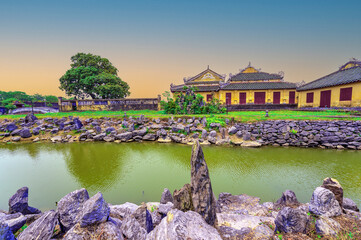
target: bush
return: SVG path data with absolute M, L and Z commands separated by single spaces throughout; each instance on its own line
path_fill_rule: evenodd
M 221 107 L 219 100 L 213 98 L 210 103 L 205 103 L 202 96 L 193 92 L 197 89 L 193 87 L 186 87 L 182 88 L 185 90 L 185 94 L 181 93 L 175 97 L 175 99 L 171 98 L 169 92 L 164 93 L 163 96 L 167 98 L 167 101 L 161 101 L 161 106 L 166 114 L 203 114 L 218 113 L 222 113 L 226 112 L 226 108 Z

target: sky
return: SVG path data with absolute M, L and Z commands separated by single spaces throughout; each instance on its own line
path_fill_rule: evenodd
M 340 1 L 326 0 L 256 0 L 252 1 L 232 0 L 217 1 L 185 0 L 180 1 L 158 0 L 113 1 L 107 0 L 45 0 L 20 0 L 12 1 L 0 0 L 0 91 L 23 91 L 29 94 L 39 93 L 46 95 L 66 96 L 59 88 L 59 79 L 70 67 L 70 57 L 79 52 L 92 53 L 109 59 L 119 71 L 118 76 L 130 85 L 131 98 L 156 97 L 169 89 L 171 83 L 178 84 L 183 83 L 183 78 L 196 75 L 208 67 L 221 74 L 237 73 L 251 62 L 253 66 L 269 73 L 284 72 L 284 80 L 290 82 L 311 81 L 335 71 L 351 58 L 361 59 L 361 0 Z

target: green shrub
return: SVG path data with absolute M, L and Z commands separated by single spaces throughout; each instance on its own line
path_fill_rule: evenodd
M 163 96 L 167 98 L 167 101 L 161 101 L 161 107 L 166 114 L 203 114 L 218 113 L 222 113 L 226 112 L 226 108 L 222 107 L 218 99 L 213 98 L 210 103 L 205 103 L 202 96 L 193 92 L 197 89 L 194 87 L 188 87 L 184 86 L 185 94 L 181 93 L 175 97 L 175 99 L 171 98 L 169 92 L 164 93 Z

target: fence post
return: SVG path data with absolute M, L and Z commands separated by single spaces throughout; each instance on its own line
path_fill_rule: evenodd
M 157 106 L 159 112 L 161 109 L 161 104 L 160 106 L 161 99 L 161 95 L 158 95 L 158 105 L 157 103 L 158 107 Z
M 62 100 L 63 98 L 62 97 L 58 97 L 59 113 L 60 112 L 62 112 Z

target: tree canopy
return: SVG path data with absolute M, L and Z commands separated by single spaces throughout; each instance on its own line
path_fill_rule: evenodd
M 93 99 L 98 99 L 121 98 L 128 96 L 130 93 L 128 84 L 120 79 L 117 75 L 118 70 L 112 64 L 108 59 L 88 53 L 78 53 L 71 57 L 71 67 L 60 79 L 60 89 L 66 92 L 67 96 L 72 96 L 83 99 L 90 97 Z

